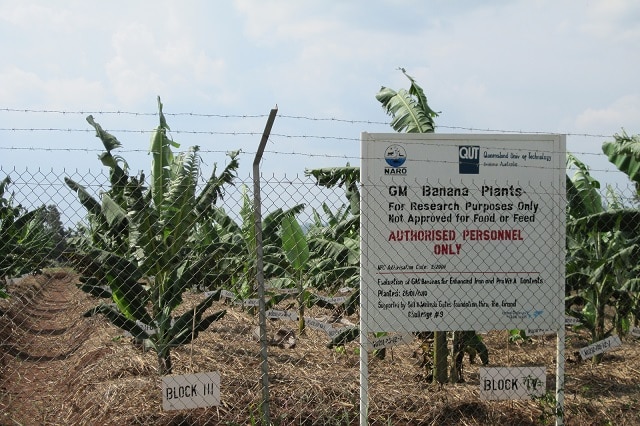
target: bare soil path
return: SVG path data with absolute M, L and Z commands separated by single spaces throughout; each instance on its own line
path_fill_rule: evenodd
M 90 331 L 82 317 L 83 311 L 90 305 L 86 297 L 73 283 L 75 277 L 64 273 L 57 273 L 23 279 L 7 303 L 6 310 L 0 320 L 0 334 L 3 345 L 0 351 L 0 364 L 2 371 L 0 378 L 0 423 L 30 425 L 60 424 L 59 414 L 66 403 L 64 396 L 71 384 L 65 380 L 70 359 L 90 335 Z

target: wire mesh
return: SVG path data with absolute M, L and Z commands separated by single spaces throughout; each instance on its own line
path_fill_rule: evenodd
M 121 194 L 114 190 L 114 176 L 102 171 L 75 172 L 28 170 L 1 170 L 4 180 L 0 208 L 3 298 L 0 302 L 0 424 L 265 424 L 260 361 L 261 348 L 255 281 L 255 240 L 250 180 L 235 179 L 205 208 L 196 204 L 208 186 L 199 176 L 194 186 L 177 186 L 171 197 L 157 201 L 148 193 L 155 183 L 140 175 L 129 176 Z M 428 331 L 370 336 L 377 346 L 361 348 L 358 339 L 360 312 L 359 290 L 360 242 L 359 212 L 352 203 L 357 181 L 319 185 L 314 176 L 268 177 L 262 179 L 262 199 L 267 313 L 269 406 L 271 424 L 357 424 L 360 404 L 359 352 L 369 351 L 369 424 L 542 424 L 555 422 L 555 335 L 545 330 L 500 330 L 445 333 L 447 382 L 434 381 L 435 334 Z M 583 325 L 567 325 L 565 424 L 632 424 L 629 413 L 638 412 L 639 388 L 637 324 L 638 308 L 636 233 L 635 225 L 613 215 L 615 232 L 606 232 L 590 222 L 584 226 L 568 220 L 567 257 L 567 281 L 567 311 Z M 535 398 L 508 400 L 480 398 L 484 386 L 501 390 L 524 384 L 501 379 L 496 368 L 516 366 L 540 392 Z M 600 338 L 588 321 L 597 314 L 588 299 L 600 281 L 587 279 L 598 274 L 616 277 L 606 285 L 613 290 L 604 306 L 605 334 L 618 337 L 592 347 Z M 637 209 L 634 187 L 613 187 L 614 199 L 601 192 L 604 208 Z M 530 264 L 550 253 L 532 253 L 524 247 L 519 254 Z M 539 238 L 554 238 L 543 228 Z M 405 253 L 419 263 L 420 253 Z M 184 210 L 178 202 L 194 207 Z

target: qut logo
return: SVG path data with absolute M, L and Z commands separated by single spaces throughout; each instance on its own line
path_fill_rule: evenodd
M 459 174 L 479 174 L 480 152 L 480 146 L 459 146 L 458 148 Z

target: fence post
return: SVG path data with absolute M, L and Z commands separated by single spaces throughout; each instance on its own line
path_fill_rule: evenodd
M 266 315 L 263 264 L 262 229 L 260 181 L 260 175 L 259 166 L 264 150 L 268 138 L 277 113 L 277 105 L 270 112 L 259 146 L 254 159 L 253 166 L 254 202 L 254 219 L 256 235 L 256 277 L 258 289 L 259 307 L 259 319 L 261 355 L 261 373 L 262 395 L 261 414 L 265 425 L 270 425 L 269 389 L 268 366 L 268 348 L 266 324 Z

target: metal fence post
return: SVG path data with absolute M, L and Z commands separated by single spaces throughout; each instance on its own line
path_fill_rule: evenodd
M 254 202 L 254 214 L 256 237 L 256 256 L 257 260 L 256 265 L 256 278 L 258 287 L 259 307 L 259 319 L 261 354 L 261 372 L 262 394 L 261 413 L 265 424 L 270 426 L 269 389 L 268 366 L 268 348 L 266 324 L 266 315 L 263 264 L 262 229 L 261 201 L 260 188 L 260 175 L 259 166 L 277 111 L 277 105 L 270 112 L 259 146 L 254 159 L 253 166 Z

